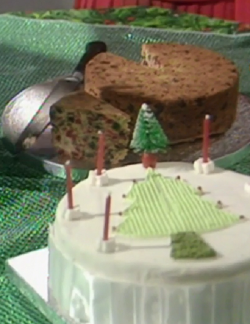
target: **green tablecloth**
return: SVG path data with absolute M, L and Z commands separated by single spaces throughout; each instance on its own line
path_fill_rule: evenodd
M 232 56 L 242 72 L 242 78 L 241 91 L 248 93 L 248 50 L 250 42 L 248 37 L 243 36 L 228 38 L 193 34 L 169 33 L 166 29 L 177 30 L 214 32 L 220 34 L 238 34 L 240 25 L 234 23 L 186 14 L 180 14 L 156 8 L 127 8 L 107 11 L 103 13 L 95 11 L 63 11 L 27 14 L 23 13 L 17 13 L 21 18 L 6 15 L 0 16 L 0 32 L 1 36 L 0 49 L 0 113 L 11 97 L 27 86 L 70 71 L 80 56 L 86 41 L 101 34 L 101 28 L 66 22 L 45 22 L 22 17 L 65 20 L 90 23 L 154 27 L 165 29 L 162 33 L 151 30 L 146 38 L 144 30 L 120 29 L 113 33 L 105 32 L 104 39 L 116 44 L 124 37 L 130 36 L 134 49 L 138 48 L 145 39 L 161 40 L 175 40 L 181 38 L 196 44 L 209 44 L 210 47 Z M 46 246 L 47 238 L 47 224 L 52 220 L 57 203 L 64 193 L 64 181 L 20 164 L 17 159 L 10 156 L 5 150 L 0 140 L 0 243 L 0 269 L 1 273 L 0 292 L 0 324 L 48 323 L 46 319 L 29 303 L 9 281 L 4 272 L 4 263 L 6 259 L 26 252 Z M 250 174 L 250 153 L 248 148 L 242 152 L 222 161 L 221 165 L 237 172 Z

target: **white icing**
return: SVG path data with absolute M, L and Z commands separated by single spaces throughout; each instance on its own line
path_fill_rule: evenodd
M 105 240 L 105 241 L 101 239 L 98 244 L 98 249 L 96 250 L 102 253 L 114 253 L 116 250 L 116 245 L 115 238 L 110 238 L 112 239 Z
M 67 207 L 67 198 L 65 196 L 59 204 L 56 213 L 56 220 L 49 230 L 50 268 L 49 286 L 54 297 L 63 313 L 82 323 L 89 319 L 89 324 L 115 324 L 119 323 L 144 324 L 151 324 L 155 322 L 161 324 L 218 324 L 250 323 L 249 299 L 250 295 L 250 221 L 245 221 L 226 229 L 201 235 L 220 254 L 217 259 L 175 262 L 170 256 L 169 238 L 145 240 L 124 238 L 120 236 L 110 237 L 108 249 L 115 246 L 117 252 L 105 254 L 97 249 L 96 244 L 103 232 L 105 202 L 108 192 L 112 196 L 110 227 L 117 226 L 122 219 L 117 213 L 124 211 L 128 206 L 122 195 L 129 191 L 133 180 L 142 181 L 147 173 L 141 164 L 108 170 L 109 184 L 105 187 L 92 187 L 87 180 L 74 187 L 74 200 L 83 216 L 82 220 L 68 221 L 63 216 Z M 195 187 L 202 186 L 204 193 L 203 198 L 214 202 L 223 201 L 223 209 L 246 217 L 250 217 L 249 196 L 242 188 L 242 183 L 250 183 L 249 177 L 232 172 L 218 169 L 208 177 L 195 173 L 192 165 L 184 163 L 159 163 L 157 171 L 165 176 L 175 177 L 180 176 L 182 181 L 186 181 Z
M 210 174 L 214 172 L 215 168 L 214 162 L 210 160 L 207 162 L 202 164 L 203 175 L 204 174 Z
M 209 162 L 204 163 L 202 158 L 200 158 L 196 160 L 193 165 L 194 169 L 197 174 L 210 174 L 214 172 L 215 168 L 214 162 L 211 160 L 207 161 Z
M 148 107 L 149 107 L 145 102 L 143 105 L 142 103 L 141 109 L 146 111 L 147 109 L 148 111 Z
M 249 195 L 250 193 L 250 184 L 248 181 L 247 183 L 245 183 L 244 187 L 245 193 L 246 191 Z
M 194 166 L 194 170 L 197 174 L 201 174 L 203 173 L 202 166 L 203 161 L 202 158 L 200 158 L 196 160 L 193 165 Z
M 88 323 L 90 318 L 89 304 L 84 296 L 79 289 L 74 287 L 72 291 L 72 294 L 70 298 L 69 305 L 69 314 L 72 319 L 78 323 Z
M 224 277 L 230 277 L 236 273 L 250 270 L 250 221 L 243 221 L 236 225 L 222 230 L 204 234 L 203 237 L 221 256 L 211 261 L 206 260 L 178 262 L 170 257 L 169 239 L 137 240 L 116 236 L 117 252 L 109 255 L 99 253 L 96 248 L 96 243 L 103 231 L 103 218 L 105 206 L 105 201 L 108 192 L 112 192 L 112 199 L 110 227 L 117 226 L 123 219 L 117 215 L 128 207 L 121 195 L 128 193 L 132 179 L 143 180 L 146 172 L 141 164 L 108 170 L 109 186 L 105 187 L 91 187 L 86 180 L 74 187 L 74 198 L 81 211 L 90 216 L 84 220 L 72 222 L 65 221 L 62 216 L 67 205 L 67 200 L 65 196 L 59 204 L 56 214 L 56 221 L 53 226 L 55 233 L 50 232 L 51 238 L 59 249 L 70 255 L 89 272 L 95 272 L 97 276 L 113 280 L 119 280 L 148 285 L 164 285 L 168 283 L 210 280 L 219 280 Z M 207 178 L 192 171 L 192 165 L 185 163 L 159 163 L 157 171 L 166 176 L 174 177 L 179 176 L 195 187 L 202 186 L 204 193 L 203 198 L 214 202 L 223 201 L 224 209 L 239 215 L 244 215 L 247 219 L 249 216 L 249 197 L 242 189 L 242 183 L 249 182 L 249 177 L 229 171 L 217 170 Z
M 97 170 L 93 170 L 95 171 L 89 171 L 88 179 L 87 180 L 91 186 L 96 186 L 100 187 L 108 185 L 108 175 L 106 170 L 102 170 L 102 174 L 101 175 L 97 175 Z
M 250 272 L 246 276 L 238 275 L 231 279 L 213 283 L 202 282 L 198 284 L 180 285 L 146 286 L 126 282 L 110 280 L 99 278 L 94 274 L 89 274 L 71 260 L 67 260 L 61 251 L 57 250 L 52 244 L 50 247 L 53 251 L 54 262 L 61 266 L 59 270 L 55 274 L 58 278 L 50 282 L 50 287 L 53 287 L 53 293 L 65 316 L 70 315 L 74 319 L 75 323 L 79 322 L 84 323 L 85 318 L 89 319 L 89 324 L 115 324 L 119 323 L 142 324 L 174 324 L 178 323 L 191 324 L 224 324 L 249 323 L 250 319 L 249 296 L 250 298 Z M 70 287 L 65 290 L 65 284 Z M 73 274 L 70 279 L 69 273 Z
M 83 213 L 79 210 L 79 207 L 74 207 L 73 209 L 69 209 L 67 208 L 64 213 L 64 218 L 67 220 L 78 220 L 83 218 L 84 217 Z

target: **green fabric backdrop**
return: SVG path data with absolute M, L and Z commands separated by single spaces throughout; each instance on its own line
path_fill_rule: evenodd
M 80 57 L 87 41 L 98 39 L 105 40 L 111 50 L 132 59 L 139 59 L 140 44 L 146 41 L 180 41 L 209 47 L 226 55 L 235 61 L 241 72 L 241 92 L 249 94 L 250 35 L 232 36 L 186 32 L 182 33 L 165 30 L 135 28 L 131 27 L 105 27 L 58 21 L 42 21 L 2 15 L 0 19 L 0 87 L 1 91 L 0 102 L 0 113 L 4 108 L 7 102 L 17 93 L 28 86 L 47 79 L 70 72 Z M 32 250 L 41 248 L 46 246 L 47 238 L 47 225 L 52 220 L 58 201 L 64 193 L 64 180 L 50 176 L 42 172 L 23 165 L 17 159 L 10 156 L 0 141 L 0 243 L 0 266 L 1 270 L 0 293 L 0 323 L 22 324 L 31 323 L 45 324 L 47 320 L 28 302 L 10 282 L 4 273 L 4 263 L 6 259 Z M 220 165 L 241 173 L 250 174 L 249 148 L 237 154 L 220 161 Z

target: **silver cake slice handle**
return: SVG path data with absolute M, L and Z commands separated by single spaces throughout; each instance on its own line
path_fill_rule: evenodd
M 84 80 L 85 69 L 88 62 L 100 53 L 108 51 L 105 43 L 100 41 L 95 41 L 87 44 L 83 55 L 71 75 L 50 84 L 48 82 L 39 85 L 39 89 L 47 88 L 44 98 L 40 95 L 36 96 L 37 85 L 35 85 L 23 91 L 10 101 L 10 102 L 6 107 L 2 117 L 2 122 L 4 135 L 7 139 L 14 147 L 15 154 L 25 150 L 24 144 L 25 140 L 31 137 L 37 137 L 47 128 L 50 123 L 50 108 L 53 104 L 61 99 L 68 94 L 77 90 Z M 38 99 L 38 105 L 34 103 L 34 111 L 28 114 L 30 116 L 27 121 L 24 113 L 27 101 L 33 100 L 37 102 L 36 97 L 39 97 L 40 101 Z M 16 124 L 20 124 L 20 128 L 17 126 L 13 131 L 13 122 L 14 118 Z M 15 113 L 17 111 L 22 112 L 18 119 Z M 47 89 L 51 86 L 51 90 Z M 33 97 L 29 97 L 31 93 Z M 34 86 L 34 91 L 31 90 Z M 17 129 L 19 129 L 18 134 Z
M 69 93 L 73 92 L 77 90 L 84 79 L 85 68 L 89 61 L 99 54 L 107 51 L 107 47 L 105 43 L 100 41 L 94 41 L 96 42 L 91 42 L 86 45 L 85 52 L 74 70 L 71 76 L 59 81 L 48 97 L 45 100 L 30 122 L 24 130 L 17 141 L 16 146 L 17 151 L 23 150 L 23 143 L 25 139 L 31 136 L 38 136 L 47 128 L 50 123 L 50 107 L 56 102 L 62 98 Z

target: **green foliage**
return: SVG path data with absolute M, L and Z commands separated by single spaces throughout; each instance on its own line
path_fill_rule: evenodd
M 216 257 L 216 252 L 197 234 L 193 232 L 186 232 L 184 233 L 180 233 L 172 235 L 171 238 L 172 248 L 171 253 L 171 257 L 175 259 L 200 259 Z
M 28 17 L 34 19 L 39 19 L 66 20 L 74 22 L 80 22 L 94 24 L 107 24 L 128 25 L 145 27 L 166 28 L 166 29 L 181 30 L 202 31 L 227 34 L 236 34 L 239 24 L 233 22 L 217 19 L 213 19 L 203 16 L 184 13 L 178 13 L 172 10 L 154 7 L 125 7 L 123 8 L 115 8 L 96 10 L 56 10 L 40 12 L 20 12 L 10 13 L 10 14 L 23 17 Z
M 154 114 L 148 105 L 143 104 L 139 112 L 136 123 L 134 131 L 132 140 L 130 144 L 130 148 L 137 152 L 156 153 L 160 152 L 164 152 L 169 144 L 169 140 L 168 139 L 156 118 Z

